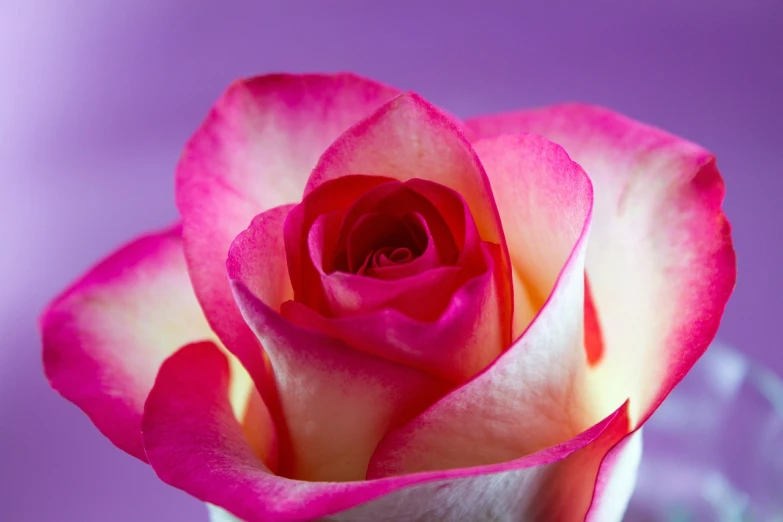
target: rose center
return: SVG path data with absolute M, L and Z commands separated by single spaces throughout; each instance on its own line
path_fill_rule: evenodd
M 364 215 L 353 225 L 347 237 L 347 248 L 343 263 L 337 262 L 335 269 L 362 275 L 368 270 L 409 263 L 419 257 L 426 250 L 429 239 L 420 217 L 414 214 L 407 214 L 399 217 L 386 213 L 373 212 Z
M 372 267 L 376 268 L 401 264 L 407 263 L 414 259 L 414 255 L 408 247 L 394 247 L 388 246 L 377 250 L 373 256 L 372 263 Z

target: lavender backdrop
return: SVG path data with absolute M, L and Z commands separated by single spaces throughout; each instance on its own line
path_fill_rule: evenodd
M 739 283 L 718 336 L 783 373 L 781 338 L 783 235 L 779 210 L 783 185 L 779 157 L 783 140 L 783 3 L 779 0 L 708 0 L 556 2 L 490 1 L 325 1 L 192 2 L 183 0 L 4 0 L 0 5 L 0 445 L 0 520 L 19 522 L 195 522 L 207 519 L 201 504 L 159 482 L 149 468 L 113 448 L 78 410 L 50 391 L 42 375 L 36 317 L 46 301 L 96 260 L 135 234 L 174 221 L 172 171 L 183 143 L 223 88 L 236 77 L 272 71 L 355 71 L 418 93 L 462 116 L 575 99 L 603 104 L 696 141 L 716 152 L 728 185 L 726 208 L 733 225 L 740 269 Z

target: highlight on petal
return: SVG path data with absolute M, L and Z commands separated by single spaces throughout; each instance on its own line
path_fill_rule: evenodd
M 182 250 L 180 227 L 176 227 L 140 238 L 123 247 L 90 270 L 86 275 L 53 301 L 42 315 L 41 322 L 45 371 L 52 387 L 86 413 L 102 433 L 120 448 L 142 460 L 146 460 L 141 441 L 141 417 L 145 400 L 162 361 L 186 342 L 214 338 L 192 291 Z
M 234 302 L 225 272 L 225 263 L 229 246 L 238 233 L 246 228 L 254 216 L 274 206 L 300 200 L 306 180 L 321 154 L 340 134 L 396 95 L 395 89 L 349 74 L 328 75 L 268 75 L 240 81 L 231 86 L 217 102 L 200 128 L 190 140 L 177 169 L 176 193 L 177 205 L 182 216 L 186 256 L 195 291 L 210 324 L 221 340 L 247 367 L 266 395 L 275 393 L 269 387 L 266 362 L 257 340 L 243 320 Z
M 464 197 L 477 226 L 482 240 L 499 245 L 501 253 L 498 275 L 504 283 L 511 278 L 505 237 L 487 175 L 466 137 L 453 120 L 416 94 L 406 93 L 397 97 L 340 136 L 323 155 L 309 178 L 305 191 L 306 196 L 328 181 L 349 175 L 362 174 L 396 179 L 403 182 L 417 178 L 449 187 Z M 510 323 L 513 305 L 511 285 L 498 283 L 503 292 L 499 297 L 503 304 L 500 308 L 505 323 Z M 510 332 L 505 333 L 504 344 L 508 345 L 511 341 Z
M 294 521 L 321 519 L 340 521 L 429 521 L 494 520 L 511 522 L 518 520 L 547 520 L 567 522 L 583 519 L 590 504 L 592 490 L 602 459 L 627 433 L 628 420 L 625 406 L 568 442 L 521 459 L 491 466 L 413 474 L 384 479 L 349 482 L 304 482 L 273 475 L 254 454 L 232 412 L 227 397 L 227 365 L 221 352 L 205 343 L 184 348 L 164 363 L 146 405 L 144 420 L 145 447 L 154 470 L 166 482 L 247 522 L 260 522 L 269 520 Z M 606 518 L 603 522 L 620 522 Z
M 566 231 L 558 230 L 558 226 L 579 234 L 550 296 L 526 331 L 483 372 L 466 384 L 447 395 L 409 423 L 386 436 L 373 456 L 368 474 L 372 478 L 434 470 L 493 464 L 520 458 L 569 440 L 597 421 L 585 398 L 586 363 L 583 345 L 584 264 L 590 220 L 591 192 L 581 191 L 583 211 L 550 223 L 552 238 L 560 238 L 561 248 L 571 239 Z
M 286 262 L 282 246 L 284 221 L 290 210 L 290 205 L 273 209 L 257 217 L 246 232 L 240 234 L 229 252 L 228 271 L 237 301 L 244 317 L 264 345 L 272 365 L 282 411 L 281 417 L 290 445 L 280 457 L 280 471 L 282 475 L 308 480 L 340 481 L 361 479 L 365 476 L 370 456 L 385 433 L 411 419 L 448 389 L 446 384 L 423 373 L 353 350 L 337 340 L 293 324 L 277 313 L 284 297 L 268 283 L 288 281 Z
M 730 235 L 730 227 L 721 208 L 725 188 L 713 156 L 695 144 L 601 108 L 582 105 L 560 105 L 537 110 L 476 118 L 466 123 L 477 136 L 492 137 L 510 133 L 535 132 L 563 146 L 568 154 L 586 170 L 596 191 L 593 224 L 587 258 L 587 275 L 604 347 L 590 374 L 591 388 L 599 412 L 609 412 L 618 401 L 630 396 L 634 426 L 641 425 L 706 350 L 718 327 L 726 303 L 736 281 L 736 261 Z

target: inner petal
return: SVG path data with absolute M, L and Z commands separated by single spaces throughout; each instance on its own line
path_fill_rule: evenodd
M 358 219 L 350 231 L 347 238 L 347 246 L 344 263 L 339 257 L 334 267 L 338 270 L 354 273 L 362 273 L 369 267 L 374 267 L 376 258 L 384 250 L 387 255 L 397 250 L 403 251 L 402 257 L 406 257 L 404 251 L 408 252 L 407 256 L 411 260 L 421 255 L 426 248 L 427 236 L 418 220 L 400 218 L 387 213 L 371 212 Z
M 354 233 L 359 221 L 364 220 L 371 214 L 386 214 L 399 220 L 409 228 L 409 239 L 415 242 L 415 246 L 404 243 L 389 243 L 380 245 L 376 250 L 388 246 L 410 249 L 414 259 L 425 251 L 429 243 L 434 242 L 440 260 L 446 265 L 454 265 L 459 255 L 460 249 L 449 225 L 441 214 L 441 210 L 426 197 L 418 193 L 407 186 L 398 182 L 391 182 L 375 187 L 356 200 L 345 213 L 333 252 L 338 254 L 331 266 L 336 268 L 342 265 L 342 270 L 347 271 L 348 259 L 341 259 L 346 253 L 349 235 Z M 381 237 L 383 230 L 370 231 L 375 237 Z M 368 258 L 364 257 L 359 262 L 360 266 Z M 368 266 L 372 265 L 371 258 Z
M 417 213 L 404 216 L 405 221 L 410 225 L 418 244 L 424 246 L 424 251 L 419 254 L 406 247 L 385 247 L 376 251 L 372 258 L 368 260 L 365 270 L 359 274 L 379 279 L 390 280 L 413 276 L 444 265 L 431 232 L 424 217 Z
M 408 263 L 414 258 L 414 254 L 406 247 L 393 247 L 389 246 L 376 251 L 374 256 L 373 256 L 371 268 L 380 268 Z

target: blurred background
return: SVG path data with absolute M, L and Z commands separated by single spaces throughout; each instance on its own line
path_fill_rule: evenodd
M 568 101 L 599 103 L 690 139 L 715 152 L 728 187 L 725 205 L 739 258 L 739 281 L 717 337 L 754 358 L 761 368 L 783 374 L 783 343 L 781 339 L 783 233 L 781 215 L 783 123 L 783 2 L 779 0 L 690 0 L 561 2 L 396 0 L 392 2 L 311 0 L 248 1 L 122 0 L 1 0 L 0 11 L 0 520 L 15 522 L 205 522 L 203 505 L 160 482 L 149 468 L 115 448 L 99 434 L 84 415 L 49 389 L 42 374 L 36 317 L 47 301 L 98 259 L 137 234 L 174 221 L 173 170 L 183 145 L 223 89 L 235 78 L 259 73 L 351 70 L 422 95 L 460 117 Z M 748 440 L 737 438 L 737 452 Z

